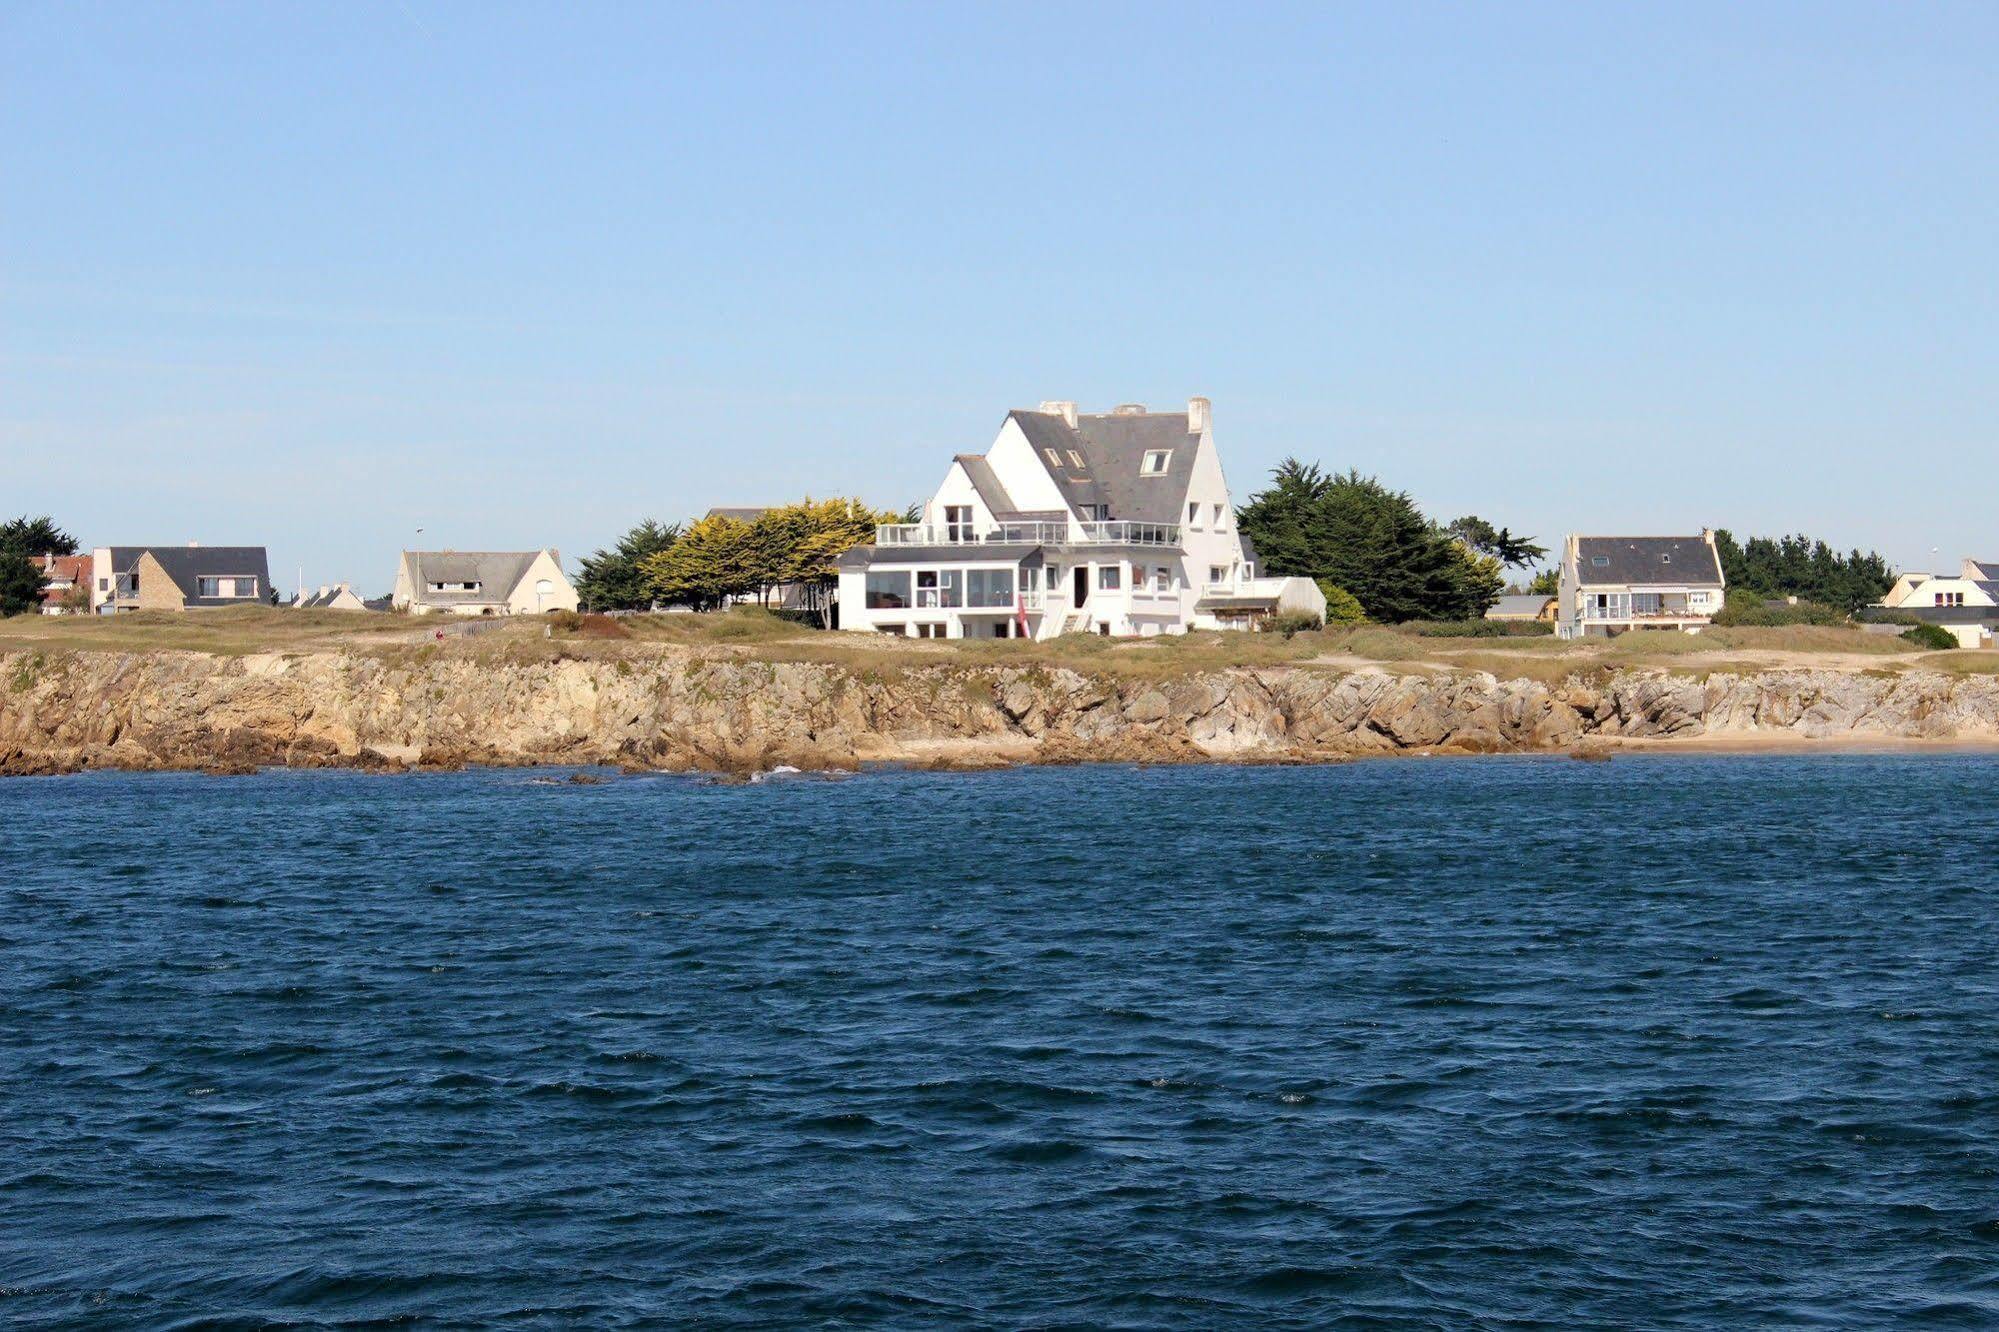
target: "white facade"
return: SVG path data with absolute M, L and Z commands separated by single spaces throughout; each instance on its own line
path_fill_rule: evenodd
M 1261 578 L 1235 526 L 1234 509 L 1215 444 L 1207 400 L 1193 399 L 1186 413 L 1150 413 L 1130 406 L 1101 416 L 1078 415 L 1072 402 L 1044 403 L 1039 411 L 1010 413 L 987 453 L 956 458 L 915 524 L 881 527 L 875 543 L 843 558 L 840 576 L 840 621 L 842 629 L 929 637 L 1050 638 L 1075 631 L 1132 637 L 1183 633 L 1192 628 L 1245 627 L 1281 609 L 1324 615 L 1324 597 L 1310 580 Z
M 1725 582 L 1712 530 L 1703 530 L 1698 537 L 1616 537 L 1571 535 L 1565 539 L 1556 610 L 1556 633 L 1563 639 L 1614 635 L 1637 629 L 1672 629 L 1698 634 L 1725 605 Z

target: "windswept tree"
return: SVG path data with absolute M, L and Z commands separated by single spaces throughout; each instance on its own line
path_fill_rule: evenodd
M 698 610 L 714 609 L 754 588 L 753 557 L 750 548 L 751 524 L 717 513 L 690 523 L 673 544 L 641 560 L 639 564 L 651 600 L 670 605 L 686 605 Z
M 32 557 L 44 555 L 75 555 L 79 545 L 73 536 L 56 526 L 51 516 L 31 517 L 24 515 L 0 524 L 0 550 Z
M 1489 522 L 1475 515 L 1468 515 L 1457 519 L 1445 530 L 1478 554 L 1491 556 L 1507 568 L 1526 568 L 1536 564 L 1548 555 L 1547 547 L 1535 543 L 1531 537 L 1516 537 L 1506 527 L 1495 527 Z
M 1239 529 L 1255 542 L 1264 571 L 1274 575 L 1307 577 L 1337 585 L 1353 595 L 1370 618 L 1381 622 L 1475 618 L 1491 605 L 1503 585 L 1498 558 L 1477 551 L 1428 520 L 1406 492 L 1394 491 L 1354 470 L 1344 475 L 1327 475 L 1318 466 L 1286 458 L 1273 473 L 1272 483 L 1239 512 Z
M 601 550 L 583 560 L 575 584 L 581 608 L 590 611 L 644 609 L 653 599 L 642 566 L 647 559 L 670 548 L 680 537 L 681 525 L 648 519 L 631 528 L 610 550 Z

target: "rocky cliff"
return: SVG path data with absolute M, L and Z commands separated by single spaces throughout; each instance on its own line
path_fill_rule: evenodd
M 1870 674 L 1822 670 L 1694 677 L 1636 671 L 1554 685 L 1475 674 L 1446 676 L 1296 667 L 1218 671 L 1152 681 L 1045 668 L 936 666 L 886 673 L 847 665 L 767 662 L 689 654 L 515 661 L 436 656 L 403 660 L 341 654 L 229 657 L 169 652 L 0 655 L 0 771 L 32 774 L 90 767 L 247 769 L 258 765 L 357 766 L 560 763 L 738 771 L 774 766 L 829 767 L 885 759 L 972 763 L 994 761 L 1319 759 L 1380 752 L 1562 750 L 1614 740 L 1788 735 L 1816 739 L 1999 742 L 1999 679 L 1922 673 Z

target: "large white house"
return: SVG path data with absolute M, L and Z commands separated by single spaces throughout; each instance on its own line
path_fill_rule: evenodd
M 391 600 L 392 608 L 417 614 L 437 613 L 476 617 L 578 609 L 578 596 L 561 568 L 557 551 L 546 549 L 522 552 L 402 552 Z
M 987 453 L 957 455 L 917 523 L 879 527 L 875 544 L 850 551 L 839 561 L 841 628 L 927 637 L 1049 638 L 1073 632 L 1136 636 L 1183 633 L 1190 628 L 1252 627 L 1281 609 L 1324 615 L 1325 597 L 1310 579 L 1260 577 L 1254 550 L 1236 529 L 1234 509 L 1215 445 L 1209 400 L 1194 397 L 1184 412 L 1152 412 L 1133 404 L 1099 415 L 1079 414 L 1073 402 L 1043 402 L 1037 410 L 1011 411 Z
M 1558 637 L 1610 636 L 1638 628 L 1677 629 L 1697 634 L 1724 605 L 1725 579 L 1711 529 L 1696 536 L 1640 537 L 1570 536 L 1565 540 L 1556 612 Z

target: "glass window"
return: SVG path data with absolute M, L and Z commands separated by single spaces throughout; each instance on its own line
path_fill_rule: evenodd
M 1058 468 L 1062 465 L 1060 456 L 1056 450 L 1052 448 L 1044 448 L 1044 453 L 1049 463 L 1053 467 Z
M 1118 590 L 1122 584 L 1122 565 L 1111 564 L 1097 567 L 1097 586 L 1099 590 Z
M 967 572 L 967 605 L 980 608 L 1011 607 L 1014 601 L 1013 584 L 1013 571 L 1009 569 L 987 570 L 974 569 Z
M 955 608 L 962 606 L 962 575 L 960 570 L 928 570 L 916 572 L 916 605 L 920 608 Z
M 1084 470 L 1085 466 L 1084 461 L 1080 454 L 1074 449 L 1067 450 L 1067 455 L 1074 470 Z
M 1187 524 L 1192 527 L 1199 527 L 1200 507 L 1198 503 L 1189 503 L 1187 507 Z
M 1154 580 L 1156 590 L 1163 593 L 1171 590 L 1171 572 L 1169 568 L 1162 567 L 1156 570 Z
M 1166 471 L 1170 457 L 1170 450 L 1151 450 L 1144 454 L 1141 466 L 1141 475 L 1160 475 Z
M 866 593 L 865 604 L 868 609 L 901 609 L 911 606 L 911 574 L 907 571 L 869 571 L 866 576 Z

